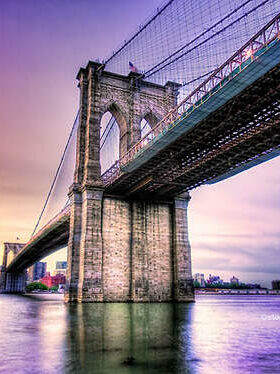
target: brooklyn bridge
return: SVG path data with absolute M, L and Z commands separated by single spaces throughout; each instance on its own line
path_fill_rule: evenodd
M 30 240 L 24 244 L 5 243 L 4 257 L 0 288 L 4 293 L 25 292 L 25 271 L 37 261 L 63 247 L 68 246 L 67 285 L 65 295 L 65 302 L 129 302 L 194 301 L 194 296 L 191 263 L 191 249 L 188 233 L 187 216 L 191 190 L 205 184 L 216 183 L 280 155 L 280 12 L 275 0 L 236 0 L 229 5 L 219 8 L 215 21 L 200 24 L 195 18 L 203 8 L 192 13 L 179 4 L 189 2 L 172 0 L 165 3 L 144 25 L 105 60 L 91 61 L 77 73 L 80 101 L 70 136 L 42 211 Z M 52 199 L 61 183 L 65 185 L 60 201 Z M 168 35 L 172 35 L 171 48 L 164 47 Z M 192 32 L 185 25 L 195 23 L 196 27 Z

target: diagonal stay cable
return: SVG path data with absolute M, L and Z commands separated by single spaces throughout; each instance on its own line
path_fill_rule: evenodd
M 31 236 L 32 238 L 37 229 L 42 217 L 44 213 L 49 200 L 55 184 L 60 170 L 66 154 L 67 149 L 75 129 L 77 120 L 79 116 L 80 110 L 80 108 L 77 113 L 69 136 L 65 147 L 60 161 L 57 169 L 52 183 L 50 189 L 48 193 L 42 210 L 40 214 L 34 229 Z

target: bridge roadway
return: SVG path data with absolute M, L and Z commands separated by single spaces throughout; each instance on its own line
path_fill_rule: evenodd
M 68 242 L 69 234 L 70 212 L 70 206 L 67 206 L 60 212 L 33 236 L 26 244 L 18 254 L 9 265 L 7 268 L 7 272 L 18 272 L 22 271 L 30 266 L 35 262 L 40 260 L 50 254 L 63 247 L 67 246 Z
M 280 34 L 279 30 L 280 16 L 277 15 L 277 33 L 270 43 L 259 49 L 254 57 L 245 60 L 236 71 L 232 70 L 230 79 L 224 77 L 217 87 L 212 88 L 212 95 L 202 97 L 176 120 L 172 122 L 168 129 L 156 139 L 133 154 L 130 162 L 124 163 L 120 169 L 116 164 L 103 175 L 106 195 L 117 195 L 123 198 L 147 198 L 170 199 L 183 191 L 192 189 L 202 184 L 216 182 L 280 154 Z M 68 206 L 57 215 L 34 236 L 28 242 L 10 264 L 7 269 L 8 272 L 21 271 L 59 248 L 67 245 L 69 235 L 70 207 Z
M 275 28 L 276 32 L 270 42 L 260 43 L 260 36 L 267 40 L 265 29 L 258 34 L 217 71 L 213 75 L 221 74 L 223 69 L 235 63 L 236 67 L 208 92 L 207 84 L 212 83 L 210 79 L 203 85 L 199 93 L 203 92 L 203 96 L 175 119 L 163 127 L 160 132 L 153 129 L 142 139 L 115 165 L 102 175 L 108 193 L 119 195 L 126 197 L 166 198 L 175 197 L 183 191 L 192 189 L 202 184 L 215 182 L 224 179 L 276 156 L 280 155 L 280 133 L 279 129 L 280 113 L 280 39 L 279 27 L 279 14 L 271 23 L 267 30 L 277 21 Z M 255 49 L 259 42 L 260 47 Z

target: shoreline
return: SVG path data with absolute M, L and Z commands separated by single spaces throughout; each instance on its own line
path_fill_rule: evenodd
M 280 296 L 280 290 L 225 290 L 209 291 L 195 290 L 195 295 L 222 295 L 220 296 L 235 295 L 239 296 L 241 295 L 248 296 L 252 295 L 253 296 Z

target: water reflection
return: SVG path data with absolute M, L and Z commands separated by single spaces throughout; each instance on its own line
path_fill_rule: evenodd
M 38 374 L 67 373 L 121 374 L 140 373 L 150 374 L 223 373 L 237 374 L 244 373 L 280 373 L 280 297 L 266 296 L 257 297 L 247 296 L 208 296 L 198 297 L 195 304 L 101 304 L 65 305 L 61 296 L 57 295 L 32 296 L 0 295 L 0 373 Z
M 188 346 L 184 343 L 185 336 L 185 326 L 189 326 L 190 311 L 191 305 L 184 304 L 97 304 L 95 305 L 84 305 L 70 306 L 68 324 L 69 333 L 67 343 L 70 347 L 68 360 L 68 371 L 86 373 L 92 372 L 109 373 L 141 373 L 145 372 L 152 373 L 172 373 L 189 372 L 188 361 L 180 348 Z
M 66 326 L 66 310 L 61 298 L 54 297 L 54 295 L 30 297 L 28 296 L 4 295 L 0 295 L 0 374 L 21 373 L 28 374 L 59 373 L 63 373 L 64 362 L 62 353 L 62 348 L 65 342 Z

